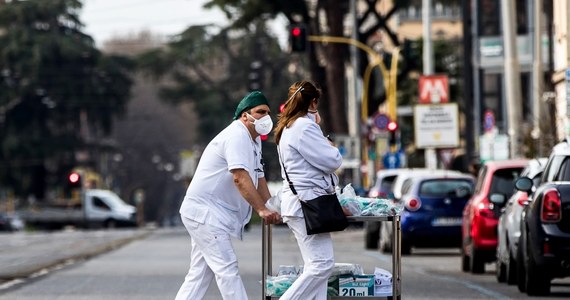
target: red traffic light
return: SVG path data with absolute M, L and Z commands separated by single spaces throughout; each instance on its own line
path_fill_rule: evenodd
M 392 132 L 397 130 L 398 128 L 398 126 L 397 122 L 394 121 L 390 121 L 387 125 L 386 127 L 388 131 L 392 131 Z
M 78 183 L 80 181 L 80 177 L 79 173 L 75 172 L 73 172 L 69 174 L 68 179 L 70 183 Z
M 295 25 L 290 25 L 289 30 L 289 40 L 291 48 L 291 51 L 296 52 L 302 52 L 306 50 L 307 46 L 307 30 L 305 25 L 303 24 L 297 24 Z
M 294 27 L 291 29 L 291 33 L 293 36 L 297 36 L 296 37 L 301 35 L 301 29 L 298 27 Z

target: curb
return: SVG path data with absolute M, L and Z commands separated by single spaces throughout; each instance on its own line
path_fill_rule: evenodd
M 117 249 L 136 240 L 143 239 L 149 236 L 154 231 L 150 230 L 142 232 L 138 232 L 132 236 L 109 241 L 103 241 L 100 243 L 66 256 L 52 259 L 53 260 L 48 259 L 30 266 L 22 266 L 19 268 L 10 270 L 0 271 L 0 283 L 12 280 L 34 277 L 38 274 L 50 269 L 54 269 L 64 265 L 69 265 L 77 262 L 83 260 Z M 50 252 L 45 254 L 49 256 Z

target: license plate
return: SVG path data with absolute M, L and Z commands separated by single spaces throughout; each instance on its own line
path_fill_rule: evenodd
M 462 218 L 447 218 L 443 217 L 445 218 L 437 218 L 432 221 L 432 226 L 458 226 L 462 225 Z

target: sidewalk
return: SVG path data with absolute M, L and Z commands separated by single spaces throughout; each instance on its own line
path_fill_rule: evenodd
M 134 240 L 146 238 L 154 229 L 140 228 L 142 229 L 127 229 L 84 231 L 66 231 L 33 233 L 21 232 L 0 234 L 0 283 L 11 280 L 27 277 L 42 270 L 51 268 L 62 264 L 84 259 L 118 248 Z

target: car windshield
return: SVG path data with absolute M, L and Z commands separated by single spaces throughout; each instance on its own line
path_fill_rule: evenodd
M 387 192 L 392 190 L 392 186 L 396 177 L 395 175 L 393 176 L 387 176 L 382 179 L 380 186 L 380 190 L 383 191 Z
M 493 175 L 490 189 L 489 194 L 493 194 L 497 193 L 505 195 L 507 198 L 511 197 L 514 191 L 514 181 L 521 176 L 520 175 L 522 168 L 515 168 L 509 169 L 497 170 Z
M 419 192 L 419 197 L 447 197 L 461 195 L 467 195 L 471 194 L 473 188 L 473 184 L 467 180 L 455 179 L 447 179 L 443 180 L 432 180 L 426 181 L 422 183 Z
M 115 193 L 109 192 L 104 193 L 106 200 L 108 201 L 106 201 L 111 207 L 116 208 L 122 207 L 128 205 L 119 197 Z

